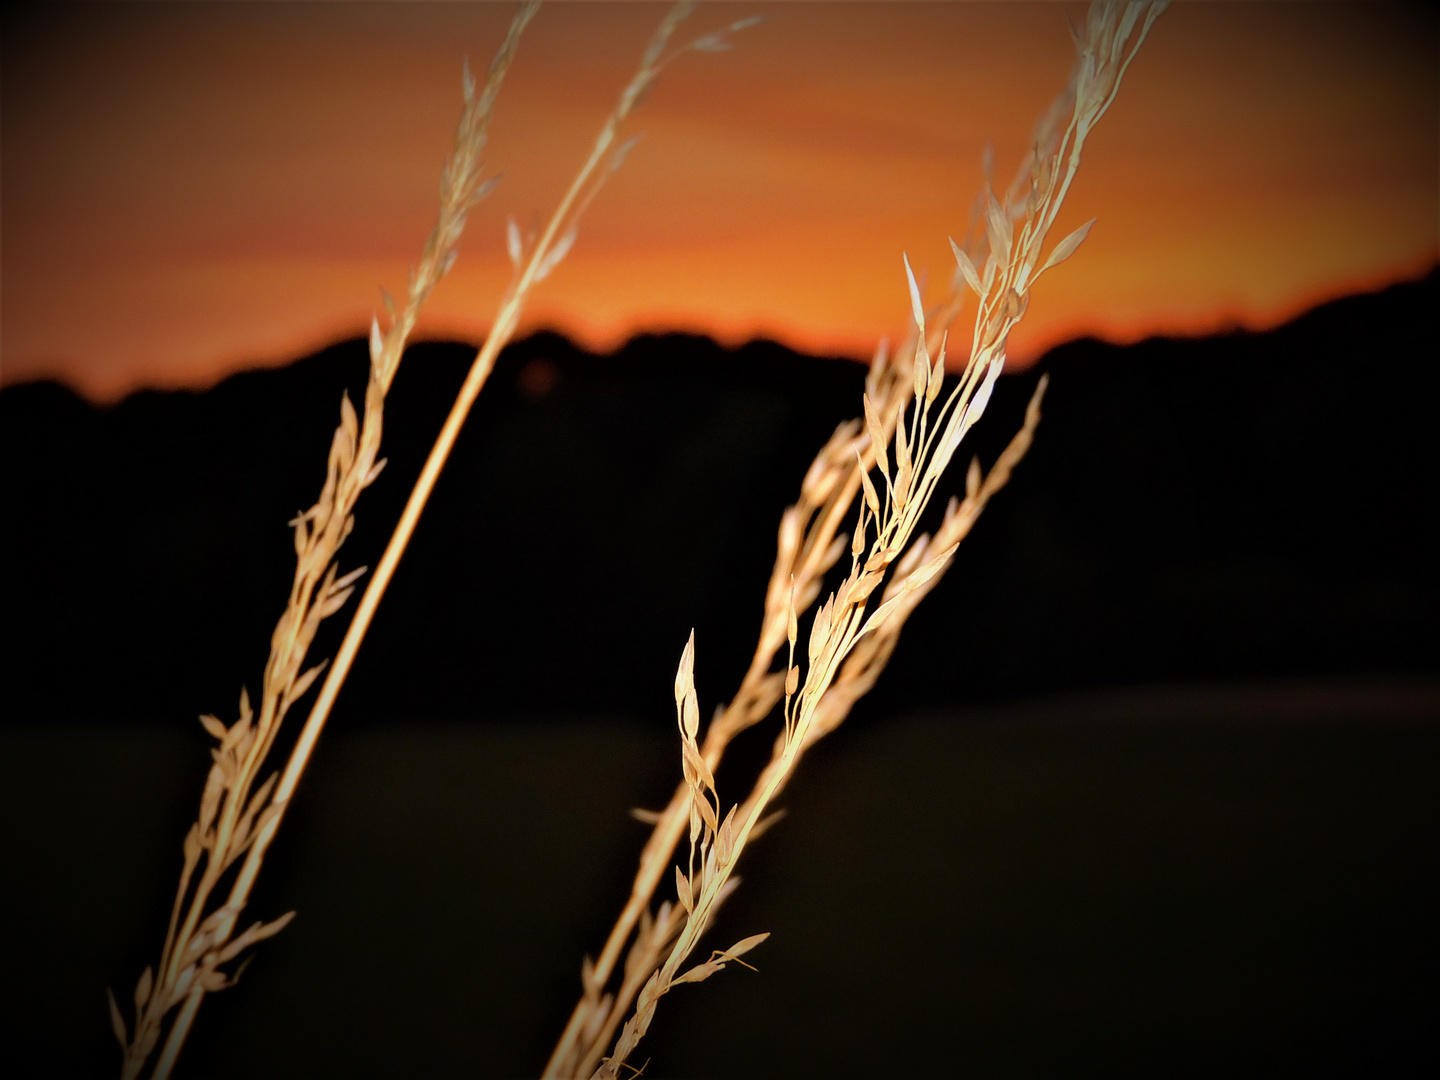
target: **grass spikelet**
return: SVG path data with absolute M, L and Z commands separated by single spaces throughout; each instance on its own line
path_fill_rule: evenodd
M 469 209 L 487 190 L 480 174 L 493 103 L 536 5 L 528 4 L 517 14 L 478 98 L 467 68 L 462 81 L 464 105 L 453 152 L 442 170 L 440 211 L 411 278 L 406 303 L 384 334 L 373 320 L 370 335 L 371 368 L 362 416 L 344 394 L 328 460 L 325 481 L 317 503 L 291 522 L 297 565 L 286 607 L 275 628 L 262 682 L 259 713 L 252 712 L 248 693 L 242 690 L 238 720 L 228 728 L 213 715 L 200 718 L 207 732 L 218 741 L 196 822 L 184 840 L 181 876 L 158 969 L 147 969 L 136 989 L 136 1020 L 133 1038 L 122 1037 L 124 1080 L 137 1078 L 153 1052 L 170 1011 L 180 1008 L 152 1075 L 159 1080 L 170 1075 L 204 995 L 227 986 L 231 979 L 219 969 L 245 948 L 281 930 L 291 915 L 232 936 L 266 845 L 278 825 L 293 785 L 278 784 L 275 773 L 257 788 L 256 782 L 288 711 L 325 669 L 323 663 L 306 668 L 304 662 L 321 622 L 342 610 L 363 568 L 338 577 L 338 552 L 353 527 L 353 512 L 361 493 L 378 477 L 384 401 L 422 305 L 453 263 Z M 212 899 L 225 872 L 244 855 L 248 862 L 223 905 L 212 909 Z
M 111 995 L 111 1023 L 124 1050 L 123 1080 L 138 1078 L 155 1049 L 169 1014 L 179 1008 L 151 1077 L 169 1077 L 204 996 L 232 981 L 220 968 L 246 948 L 280 931 L 294 913 L 234 935 L 267 851 L 375 612 L 471 406 L 516 327 L 529 292 L 561 263 L 575 243 L 582 214 L 634 142 L 615 145 L 618 130 L 667 64 L 690 48 L 705 51 L 748 23 L 737 24 L 702 42 L 666 53 L 672 36 L 694 5 L 680 2 L 666 15 L 580 170 L 540 236 L 525 244 L 512 224 L 506 241 L 516 272 L 376 570 L 371 577 L 333 663 L 304 666 L 319 624 L 344 608 L 363 569 L 338 576 L 337 553 L 353 527 L 353 510 L 362 491 L 376 480 L 385 462 L 378 457 L 385 399 L 423 304 L 455 262 L 468 211 L 493 188 L 493 180 L 482 179 L 482 163 L 494 101 L 538 2 L 523 3 L 479 88 L 466 65 L 462 75 L 463 108 L 454 148 L 442 171 L 438 219 L 411 274 L 405 304 L 400 307 L 382 290 L 389 326 L 372 319 L 369 338 L 370 376 L 362 410 L 342 396 L 340 421 L 332 440 L 324 484 L 317 504 L 292 521 L 297 564 L 287 607 L 275 627 L 257 714 L 242 689 L 239 720 L 228 728 L 214 716 L 201 718 L 208 733 L 218 740 L 196 821 L 185 837 L 181 875 L 160 964 L 136 985 L 136 1026 L 130 1034 Z M 255 786 L 283 719 L 323 673 L 325 678 L 283 771 Z M 638 956 L 658 955 L 673 935 L 675 918 L 652 919 L 651 933 Z M 213 906 L 222 875 L 244 857 L 223 904 Z M 696 748 L 697 777 L 714 780 Z M 698 730 L 698 716 L 691 716 L 690 731 Z
M 907 256 L 903 261 L 915 332 L 893 362 L 882 346 L 867 378 L 862 420 L 842 426 L 814 460 L 795 504 L 786 510 L 755 654 L 737 693 L 709 725 L 698 751 L 713 775 L 731 739 L 766 716 L 774 704 L 769 672 L 783 644 L 790 643 L 784 678 L 785 722 L 770 759 L 737 812 L 722 849 L 708 819 L 692 832 L 691 866 L 699 853 L 707 873 L 682 875 L 689 888 L 683 924 L 668 952 L 642 980 L 628 971 L 602 1032 L 613 1034 L 623 1011 L 634 1005 L 608 1055 L 602 1042 L 577 1043 L 586 1018 L 583 999 L 545 1070 L 545 1077 L 617 1078 L 652 1022 L 659 999 L 675 984 L 707 979 L 761 934 L 680 973 L 715 914 L 745 847 L 771 819 L 767 811 L 809 747 L 839 726 L 887 664 L 909 615 L 945 574 L 957 548 L 990 498 L 1005 485 L 1033 440 L 1045 386 L 1043 378 L 1027 410 L 1025 423 L 987 475 L 972 461 L 963 501 L 953 502 L 933 536 L 916 533 L 920 519 L 965 433 L 982 416 L 1004 363 L 1007 336 L 1028 309 L 1030 287 L 1039 276 L 1074 253 L 1088 232 L 1088 224 L 1055 246 L 1041 263 L 1046 238 L 1078 167 L 1085 138 L 1113 99 L 1125 70 L 1165 3 L 1096 3 L 1090 8 L 1068 87 L 1038 125 L 1031 153 L 1003 201 L 993 190 L 987 161 L 981 237 L 952 245 L 957 265 L 954 291 L 928 330 L 920 290 Z M 680 839 L 693 802 L 688 764 L 685 780 L 653 828 L 630 897 L 595 965 L 595 978 L 605 980 L 645 912 Z M 840 526 L 859 495 L 851 573 L 813 618 L 803 681 L 794 657 L 797 615 L 817 600 Z M 962 287 L 977 295 L 970 353 L 950 392 L 942 397 L 944 336 L 961 309 Z M 932 367 L 927 332 L 939 331 L 942 357 Z M 865 606 L 890 569 L 880 605 L 867 615 Z M 868 472 L 878 467 L 889 497 L 882 502 Z M 894 439 L 895 471 L 892 476 L 885 445 Z M 696 735 L 685 732 L 686 760 Z

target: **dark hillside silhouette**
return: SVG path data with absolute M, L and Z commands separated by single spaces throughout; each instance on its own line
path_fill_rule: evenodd
M 1436 348 L 1436 276 L 1323 306 L 1277 331 L 1114 347 L 1084 340 L 1055 350 L 1032 372 L 1004 379 L 971 447 L 987 464 L 1013 432 L 1039 369 L 1053 377 L 1038 440 L 1012 485 L 986 512 L 940 591 L 918 611 L 881 692 L 891 708 L 940 706 L 1105 684 L 1278 676 L 1433 674 L 1440 663 L 1433 495 L 1440 487 L 1440 441 L 1427 388 Z M 554 334 L 539 334 L 507 350 L 461 440 L 340 702 L 342 717 L 552 715 L 667 708 L 669 679 L 686 632 L 697 626 L 702 688 L 722 696 L 748 659 L 779 516 L 813 453 L 836 423 L 859 412 L 860 366 L 806 357 L 764 342 L 730 352 L 703 338 L 641 337 L 611 357 L 589 356 Z M 349 341 L 283 369 L 240 374 L 206 393 L 141 393 L 109 410 L 95 410 L 54 384 L 19 386 L 0 394 L 4 573 L 11 717 L 127 715 L 172 720 L 204 710 L 230 714 L 241 682 L 256 683 L 293 560 L 285 521 L 316 494 L 342 387 L 361 394 L 365 347 Z M 387 473 L 363 499 L 344 565 L 374 562 L 471 355 L 468 346 L 418 345 L 401 370 L 386 422 Z

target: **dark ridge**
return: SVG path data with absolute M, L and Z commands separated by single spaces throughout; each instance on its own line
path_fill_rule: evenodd
M 1118 683 L 1263 677 L 1430 675 L 1438 669 L 1436 531 L 1428 504 L 1440 474 L 1426 375 L 1436 351 L 1436 274 L 1424 280 L 1330 303 L 1273 332 L 1112 346 L 1085 340 L 1055 350 L 1032 372 L 1002 379 L 972 448 L 988 464 L 1014 431 L 1041 369 L 1053 379 L 1038 442 L 1011 486 L 984 515 L 944 584 L 918 613 L 870 709 L 927 708 Z M 760 341 L 733 351 L 691 336 L 639 337 L 612 356 L 592 356 L 545 332 L 506 349 L 465 430 L 341 699 L 340 716 L 464 716 L 667 711 L 674 664 L 688 630 L 697 628 L 701 693 L 718 701 L 736 684 L 752 645 L 777 522 L 816 448 L 858 408 L 864 370 Z M 11 640 L 5 652 L 10 718 L 142 715 L 169 721 L 205 710 L 231 716 L 240 684 L 256 686 L 293 567 L 287 521 L 317 493 L 341 391 L 363 393 L 365 344 L 352 340 L 280 369 L 239 374 L 204 394 L 147 392 L 99 410 L 52 383 L 17 386 L 0 393 L 4 572 L 0 592 Z M 363 499 L 344 565 L 374 564 L 473 354 L 468 345 L 417 344 L 401 369 L 386 415 L 387 472 Z M 317 647 L 328 656 L 344 626 L 340 616 Z

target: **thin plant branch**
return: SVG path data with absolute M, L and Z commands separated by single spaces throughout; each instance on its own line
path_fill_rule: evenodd
M 365 591 L 283 771 L 256 791 L 242 818 L 243 842 L 229 847 L 224 860 L 210 859 L 184 922 L 172 930 L 161 969 L 174 978 L 143 1037 L 139 1030 L 149 1014 L 142 1011 L 135 1040 L 126 1041 L 123 1019 L 112 999 L 112 1022 L 126 1052 L 125 1078 L 137 1075 L 154 1047 L 165 1011 L 181 1004 L 152 1077 L 168 1078 L 205 994 L 229 984 L 219 967 L 251 944 L 281 930 L 293 913 L 231 939 L 265 857 L 374 615 L 469 412 L 503 348 L 514 335 L 528 294 L 555 269 L 573 247 L 582 215 L 610 175 L 619 169 L 635 140 L 616 144 L 618 131 L 667 66 L 685 51 L 724 51 L 729 35 L 759 21 L 747 18 L 678 49 L 668 49 L 675 32 L 696 4 L 683 0 L 667 12 L 587 158 L 539 237 L 527 250 L 512 226 L 506 241 L 517 270 Z M 372 369 L 364 426 L 358 427 L 346 400 L 331 459 L 332 486 L 348 499 L 330 555 L 354 526 L 349 511 L 359 490 L 374 479 L 383 463 L 372 464 L 379 441 L 381 407 L 421 303 L 453 263 L 466 210 L 492 186 L 478 183 L 479 164 L 493 102 L 523 30 L 539 7 L 538 0 L 529 0 L 517 14 L 478 100 L 467 68 L 465 76 L 466 107 L 456 148 L 442 176 L 442 214 L 410 283 L 410 301 L 397 318 L 387 293 L 392 322 L 386 335 L 373 322 L 370 342 Z M 334 562 L 328 557 L 319 600 L 309 607 L 302 648 L 292 665 L 297 673 L 318 622 L 343 607 L 361 570 L 336 580 Z M 219 877 L 243 854 L 226 902 L 198 922 Z M 249 704 L 242 694 L 241 718 L 231 730 L 209 717 L 205 725 L 220 739 L 243 742 L 249 729 Z M 325 666 L 316 665 L 289 683 L 281 713 L 308 690 Z M 276 723 L 245 746 L 257 768 L 273 742 Z M 314 510 L 296 520 L 297 553 L 316 531 Z M 195 867 L 188 840 L 176 917 Z M 353 481 L 353 458 L 365 466 L 364 483 Z M 227 761 L 217 752 L 216 765 L 228 785 Z
M 364 568 L 340 576 L 336 557 L 354 525 L 353 512 L 361 493 L 377 478 L 385 462 L 378 459 L 385 399 L 423 304 L 454 263 L 468 212 L 494 185 L 480 178 L 494 102 L 518 48 L 519 38 L 539 5 L 531 1 L 517 12 L 479 93 L 467 65 L 463 77 L 464 104 L 453 150 L 442 171 L 439 215 L 411 277 L 404 307 L 396 313 L 393 299 L 384 295 L 391 322 L 385 333 L 372 321 L 369 375 L 363 413 L 358 416 L 347 394 L 341 401 L 341 424 L 333 436 L 324 486 L 316 504 L 292 521 L 297 563 L 287 605 L 273 633 L 257 713 L 242 689 L 238 719 L 229 727 L 212 715 L 200 720 L 218 742 L 196 820 L 184 840 L 182 869 L 160 962 L 143 972 L 133 994 L 137 1019 L 130 1034 L 112 994 L 109 1001 L 113 1029 L 123 1048 L 123 1080 L 138 1078 L 156 1047 L 169 1012 L 180 1007 L 151 1076 L 159 1080 L 170 1076 L 204 995 L 229 985 L 234 979 L 221 969 L 244 950 L 283 929 L 295 913 L 234 933 L 263 851 L 278 826 L 292 786 L 274 776 L 256 784 L 288 711 L 311 687 L 326 665 L 304 666 L 319 625 L 346 605 Z M 223 876 L 243 856 L 242 889 L 232 888 L 225 904 L 212 908 L 212 898 Z
M 808 748 L 839 725 L 887 665 L 907 617 L 950 567 L 955 550 L 992 496 L 1005 485 L 1033 440 L 1045 386 L 1043 378 L 1027 410 L 1024 425 L 986 476 L 972 460 L 963 501 L 952 500 L 934 537 L 915 534 L 921 517 L 963 437 L 984 412 L 1004 363 L 1007 337 L 1027 311 L 1030 288 L 1043 273 L 1074 253 L 1089 231 L 1089 223 L 1053 246 L 1042 265 L 1042 248 L 1079 164 L 1084 139 L 1113 100 L 1124 72 L 1165 3 L 1093 3 L 1083 29 L 1074 34 L 1079 55 L 1066 90 L 1037 128 L 1031 154 L 1002 203 L 986 181 L 983 242 L 954 247 L 957 293 L 938 311 L 945 328 L 959 314 L 961 286 L 978 296 L 970 350 L 959 379 L 942 401 L 946 343 L 943 328 L 937 348 L 927 337 L 925 309 L 914 276 L 905 264 L 916 332 L 893 365 L 880 350 L 867 381 L 863 420 L 842 425 L 808 472 L 800 501 L 783 516 L 759 646 L 739 693 L 716 717 L 699 745 L 693 634 L 675 681 L 684 781 L 655 823 L 631 897 L 597 962 L 582 970 L 583 995 L 568 1028 L 595 1033 L 588 1047 L 562 1041 L 545 1076 L 616 1078 L 648 1028 L 659 1000 L 677 984 L 705 980 L 764 940 L 757 934 L 681 972 L 735 881 L 733 870 L 746 845 L 774 819 L 768 811 Z M 730 738 L 767 716 L 783 697 L 784 725 L 750 795 L 723 815 L 713 773 Z M 641 984 L 633 970 L 654 948 L 639 934 L 621 988 L 605 995 L 606 980 L 636 922 L 646 918 L 653 891 L 672 869 L 684 923 L 668 953 Z M 818 599 L 824 573 L 843 553 L 845 537 L 836 530 L 861 493 L 850 545 L 851 572 L 814 616 L 804 658 L 797 658 L 798 616 Z M 688 824 L 691 853 L 684 868 L 671 860 Z M 609 1055 L 603 1049 L 633 999 L 634 1007 Z M 782 645 L 789 654 L 784 673 L 769 670 Z M 878 469 L 884 489 L 869 478 Z

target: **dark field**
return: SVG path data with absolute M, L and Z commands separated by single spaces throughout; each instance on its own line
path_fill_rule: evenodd
M 752 972 L 735 967 L 666 999 L 640 1057 L 649 1077 L 1433 1076 L 1440 1067 L 1440 950 L 1436 928 L 1440 685 L 1416 683 L 1181 687 L 1055 698 L 987 710 L 857 719 L 816 751 L 782 801 L 791 814 L 755 848 L 712 945 L 770 929 Z M 293 926 L 258 949 L 239 986 L 209 1000 L 180 1069 L 186 1077 L 535 1076 L 573 998 L 581 953 L 597 948 L 626 888 L 645 832 L 624 810 L 661 804 L 680 771 L 670 718 L 658 710 L 650 720 L 376 725 L 328 733 L 250 908 L 256 919 L 298 909 Z M 207 752 L 201 728 L 58 723 L 0 729 L 9 941 L 3 1015 L 9 1076 L 114 1075 L 119 1056 L 105 1020 L 104 985 L 122 998 L 155 952 Z M 720 772 L 721 796 L 739 797 L 739 777 Z

